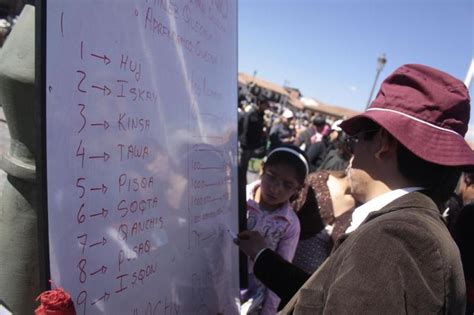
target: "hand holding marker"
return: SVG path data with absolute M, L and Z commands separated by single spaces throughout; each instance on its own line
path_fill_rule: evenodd
M 247 240 L 250 238 L 246 235 L 242 235 L 238 234 L 238 235 L 233 232 L 229 229 L 227 229 L 227 230 L 233 241 L 236 245 L 239 245 L 239 240 Z
M 234 243 L 237 243 L 238 241 L 238 236 L 233 232 L 229 229 L 227 229 L 228 232 L 232 239 Z

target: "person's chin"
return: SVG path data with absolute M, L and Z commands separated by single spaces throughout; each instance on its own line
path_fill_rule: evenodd
M 278 206 L 280 203 L 277 197 L 270 195 L 266 195 L 265 197 L 266 203 L 272 206 Z

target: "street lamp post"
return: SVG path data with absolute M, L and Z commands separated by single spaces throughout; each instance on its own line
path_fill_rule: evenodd
M 378 57 L 377 62 L 376 74 L 374 82 L 372 88 L 370 92 L 369 98 L 367 103 L 366 108 L 368 108 L 372 99 L 372 97 L 377 81 L 380 74 L 384 66 L 387 61 L 386 57 L 384 52 L 382 55 Z
M 282 106 L 286 109 L 287 108 L 288 100 L 288 95 L 284 95 L 283 98 Z M 290 81 L 286 80 L 284 80 L 283 87 L 285 91 L 287 89 L 284 87 L 289 87 L 290 83 Z M 287 93 L 289 92 L 287 91 L 286 91 Z
M 252 79 L 250 83 L 251 85 L 254 84 L 255 79 L 257 74 L 257 70 L 254 70 L 252 77 Z
M 471 84 L 474 77 L 474 58 L 472 58 L 470 66 L 464 82 L 468 89 L 470 89 Z

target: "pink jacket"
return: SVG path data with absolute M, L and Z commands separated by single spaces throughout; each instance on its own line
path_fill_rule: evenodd
M 297 216 L 289 202 L 287 202 L 280 208 L 270 212 L 260 209 L 259 205 L 254 199 L 255 191 L 261 185 L 259 180 L 247 185 L 247 226 L 248 230 L 259 231 L 265 237 L 268 247 L 273 250 L 286 260 L 292 262 L 299 239 L 300 231 L 300 224 Z M 276 294 L 267 289 L 265 296 L 264 305 L 260 314 L 276 314 L 280 300 Z M 253 276 L 253 262 L 249 262 L 249 292 L 253 289 L 251 286 L 263 285 Z

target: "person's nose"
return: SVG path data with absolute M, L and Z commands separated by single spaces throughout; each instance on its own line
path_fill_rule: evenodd
M 272 188 L 273 192 L 283 192 L 285 190 L 284 183 L 284 182 L 278 179 L 276 179 L 273 183 Z
M 353 155 L 352 155 L 346 168 L 344 171 L 346 175 L 349 175 L 350 171 L 351 170 L 354 157 Z

